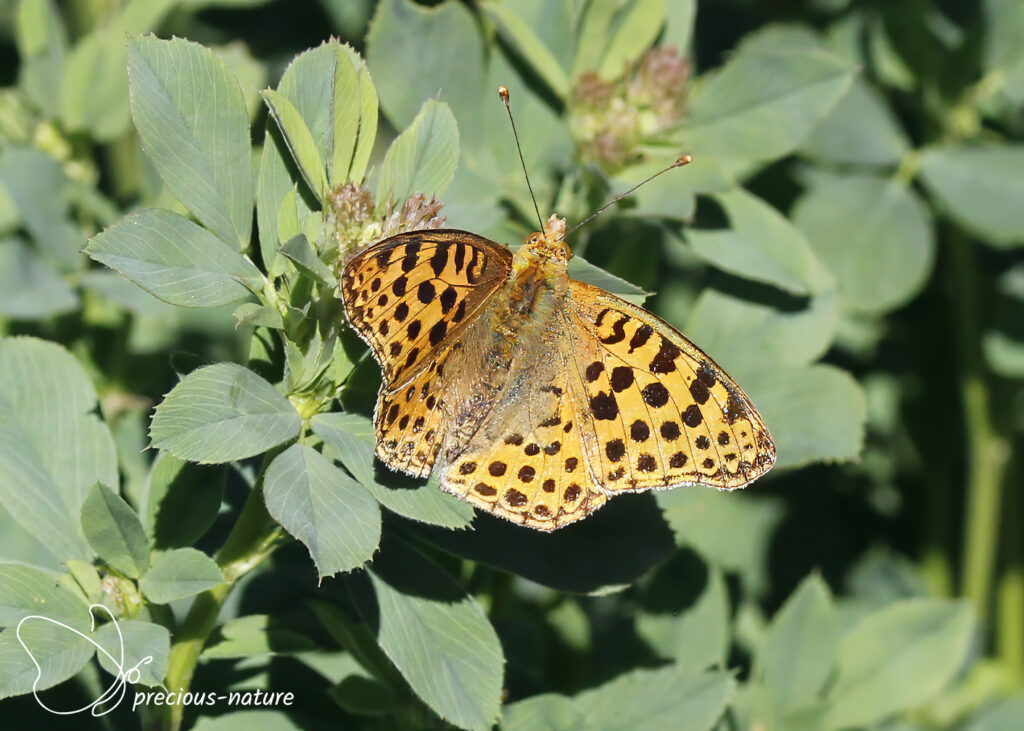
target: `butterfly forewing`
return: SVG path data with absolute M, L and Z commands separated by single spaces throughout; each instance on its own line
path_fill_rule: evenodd
M 593 286 L 573 280 L 569 289 L 569 332 L 566 345 L 571 349 L 574 369 L 583 386 L 584 401 L 576 405 L 581 423 L 593 433 L 593 468 L 603 489 L 609 492 L 642 490 L 685 484 L 697 484 L 729 489 L 745 486 L 769 470 L 775 460 L 775 449 L 764 422 L 742 390 L 706 354 L 666 323 L 642 309 Z
M 440 405 L 442 401 L 443 364 L 462 331 L 480 307 L 509 276 L 511 252 L 489 240 L 462 231 L 434 230 L 397 235 L 365 250 L 347 264 L 341 281 L 348 320 L 369 345 L 382 368 L 383 381 L 376 411 L 377 454 L 388 466 L 418 476 L 428 475 L 439 449 L 444 425 Z
M 507 249 L 484 238 L 463 231 L 435 230 L 400 234 L 366 249 L 345 266 L 342 283 L 345 306 L 349 322 L 369 344 L 382 368 L 386 386 L 399 385 L 413 373 L 471 318 L 476 309 L 505 281 L 510 270 L 511 254 Z

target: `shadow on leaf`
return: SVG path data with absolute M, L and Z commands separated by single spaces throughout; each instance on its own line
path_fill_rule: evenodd
M 552 533 L 537 532 L 485 514 L 478 515 L 473 524 L 474 530 L 453 532 L 417 526 L 417 531 L 442 549 L 468 559 L 479 561 L 556 589 L 578 593 L 602 593 L 630 584 L 654 565 L 664 560 L 674 549 L 673 537 L 651 494 L 619 497 L 590 518 Z

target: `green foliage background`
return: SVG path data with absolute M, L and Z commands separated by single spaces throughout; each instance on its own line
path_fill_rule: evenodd
M 293 691 L 290 708 L 151 707 L 132 713 L 130 697 L 104 720 L 78 715 L 76 728 L 401 728 L 980 729 L 1024 728 L 1024 506 L 1019 475 L 1024 403 L 1024 6 L 1018 0 L 862 2 L 843 0 L 481 0 L 477 2 L 196 0 L 13 0 L 0 6 L 0 664 L 0 714 L 14 727 L 50 721 L 30 695 L 37 672 L 14 634 L 20 619 L 38 612 L 77 628 L 90 640 L 39 622 L 23 625 L 50 708 L 74 709 L 97 699 L 118 669 L 95 646 L 117 652 L 112 622 L 89 626 L 88 604 L 103 603 L 119 621 L 129 668 L 145 657 L 136 688 Z M 572 274 L 645 305 L 679 327 L 734 375 L 764 414 L 780 449 L 776 469 L 750 489 L 729 495 L 696 488 L 618 498 L 582 524 L 545 536 L 478 514 L 435 487 L 395 477 L 374 462 L 370 413 L 380 376 L 342 318 L 335 277 L 345 249 L 430 218 L 417 194 L 439 197 L 448 223 L 516 246 L 535 224 L 496 86 L 507 84 L 540 208 L 576 220 L 686 151 L 696 162 L 650 184 L 575 235 Z M 343 184 L 365 185 L 375 199 L 361 217 L 336 203 Z

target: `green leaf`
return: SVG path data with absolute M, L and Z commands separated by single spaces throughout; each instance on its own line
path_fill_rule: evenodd
M 302 174 L 307 186 L 322 201 L 327 193 L 327 173 L 311 131 L 294 105 L 282 94 L 273 90 L 264 90 L 262 95 L 281 131 L 290 151 L 292 157 Z
M 217 45 L 211 47 L 216 56 L 227 64 L 237 79 L 241 89 L 247 113 L 251 121 L 255 118 L 262 105 L 262 101 L 258 90 L 266 86 L 267 78 L 267 68 L 263 61 L 254 57 L 249 47 L 241 40 L 235 40 L 222 45 Z
M 175 4 L 176 0 L 131 0 L 120 5 L 120 12 L 106 13 L 97 26 L 79 40 L 68 55 L 59 91 L 59 107 L 62 120 L 66 128 L 74 132 L 85 132 L 95 140 L 104 142 L 112 140 L 131 129 L 131 113 L 129 101 L 129 85 L 125 76 L 126 60 L 125 34 L 141 34 L 155 29 Z
M 810 366 L 768 369 L 746 375 L 743 386 L 764 418 L 775 441 L 778 456 L 775 469 L 791 468 L 819 461 L 836 461 L 853 459 L 859 455 L 863 445 L 866 405 L 862 389 L 848 373 L 832 366 L 819 364 Z
M 673 136 L 698 158 L 703 155 L 758 161 L 770 160 L 787 154 L 795 149 L 847 91 L 854 77 L 854 69 L 846 62 L 823 51 L 806 48 L 763 50 L 741 48 L 725 66 L 697 88 L 691 98 L 688 118 Z
M 761 27 L 746 35 L 741 42 L 741 47 L 744 52 L 779 52 L 797 50 L 831 50 L 823 46 L 820 38 L 813 28 L 801 23 L 771 23 Z M 848 60 L 848 56 L 837 54 Z
M 802 152 L 816 159 L 836 164 L 871 165 L 897 165 L 910 148 L 909 142 L 898 121 L 876 89 L 859 76 L 854 81 L 848 92 L 821 121 L 801 146 Z
M 1024 378 L 1024 333 L 1010 333 L 994 329 L 983 334 L 982 344 L 986 362 L 995 373 L 1008 378 Z M 1019 317 L 1020 313 L 1019 308 L 1015 314 Z
M 798 310 L 782 309 L 740 298 L 709 287 L 699 295 L 690 312 L 690 317 L 682 331 L 742 383 L 748 373 L 756 373 L 771 365 L 806 365 L 822 357 L 832 343 L 839 320 L 838 296 L 832 291 L 806 301 L 806 307 Z
M 347 46 L 342 47 L 348 55 L 355 68 L 360 92 L 360 117 L 358 137 L 348 176 L 349 181 L 359 183 L 363 180 L 368 162 L 373 149 L 378 122 L 378 95 L 365 63 L 354 50 Z
M 93 564 L 74 559 L 64 562 L 72 577 L 86 598 L 91 602 L 96 602 L 102 600 L 103 588 L 102 581 L 98 569 Z
M 135 511 L 118 495 L 100 483 L 95 483 L 87 494 L 81 508 L 81 525 L 86 538 L 97 555 L 112 568 L 130 578 L 139 578 L 150 566 L 150 547 L 145 531 Z
M 411 125 L 394 140 L 384 157 L 376 191 L 377 204 L 389 200 L 397 202 L 403 201 L 416 192 L 429 196 L 442 194 L 452 179 L 459 158 L 459 139 L 458 128 L 450 108 L 442 102 L 427 100 Z
M 0 562 L 0 627 L 14 627 L 26 616 L 43 611 L 48 618 L 69 624 L 87 633 L 90 623 L 87 606 L 80 597 L 60 582 L 58 573 L 14 562 Z
M 272 118 L 268 117 L 257 182 L 257 224 L 259 232 L 260 252 L 263 263 L 269 277 L 276 277 L 284 273 L 287 268 L 286 260 L 278 254 L 278 250 L 281 240 L 279 215 L 284 205 L 285 198 L 297 189 L 290 176 L 286 152 L 287 148 L 279 128 Z M 296 209 L 293 203 L 292 210 Z
M 346 677 L 329 691 L 329 695 L 342 708 L 349 713 L 360 716 L 385 716 L 394 713 L 397 701 L 395 693 L 388 685 L 366 676 L 353 674 Z
M 82 260 L 80 253 L 83 237 L 79 229 L 69 221 L 68 181 L 59 163 L 41 150 L 10 146 L 0 152 L 0 188 L 4 188 L 15 205 L 24 225 L 42 254 L 63 270 L 80 268 Z
M 695 194 L 717 193 L 733 189 L 736 185 L 735 177 L 722 160 L 707 155 L 695 159 L 682 170 L 668 173 L 669 178 L 645 185 L 636 190 L 615 209 L 617 214 L 637 218 L 663 218 L 675 221 L 688 221 L 693 217 L 696 207 Z M 616 173 L 612 183 L 612 193 L 619 196 L 674 162 L 677 158 L 665 159 L 663 150 L 655 149 L 650 152 L 651 157 L 641 162 L 627 167 Z
M 170 633 L 166 627 L 149 622 L 127 619 L 102 625 L 95 634 L 94 640 L 113 657 L 116 663 L 103 652 L 97 651 L 97 658 L 101 667 L 116 677 L 120 673 L 124 674 L 129 683 L 152 687 L 162 685 L 168 669 L 170 650 Z M 130 671 L 137 668 L 137 674 Z M 123 649 L 123 662 L 121 653 Z
M 694 731 L 711 731 L 737 689 L 735 681 L 729 673 L 720 671 L 697 674 L 680 670 L 672 665 L 655 670 L 639 669 L 630 671 L 600 686 L 577 695 L 574 704 L 584 717 L 584 728 L 596 728 L 625 731 L 642 728 L 680 728 L 681 719 L 685 719 L 685 728 Z
M 712 196 L 725 209 L 730 225 L 728 229 L 710 230 L 688 228 L 685 233 L 688 242 L 695 253 L 722 269 L 756 281 L 769 283 L 798 295 L 819 294 L 831 288 L 832 282 L 826 271 L 822 268 L 802 233 L 773 207 L 740 187 Z
M 474 513 L 471 506 L 440 490 L 436 484 L 429 483 L 412 488 L 413 481 L 390 471 L 381 464 L 375 462 L 374 447 L 376 440 L 373 424 L 366 417 L 349 412 L 316 414 L 310 421 L 311 428 L 334 452 L 337 458 L 346 468 L 384 507 L 406 518 L 447 528 L 465 528 L 471 523 Z
M 569 260 L 568 273 L 570 278 L 593 285 L 618 296 L 637 305 L 642 306 L 650 293 L 639 287 L 611 273 L 596 266 L 579 256 L 574 256 Z
M 600 76 L 609 80 L 621 77 L 631 64 L 635 63 L 653 43 L 659 34 L 664 23 L 668 0 L 634 0 L 622 11 L 623 16 L 619 22 L 603 55 L 598 70 Z
M 760 683 L 764 685 L 770 697 L 770 710 L 775 720 L 769 728 L 782 728 L 786 715 L 817 700 L 825 685 L 835 664 L 839 639 L 838 623 L 827 586 L 819 576 L 813 575 L 806 578 L 774 617 L 757 650 L 757 664 L 760 671 Z
M 479 134 L 468 121 L 479 115 L 481 98 L 493 99 L 485 88 L 485 72 L 487 64 L 483 39 L 472 12 L 462 3 L 443 3 L 430 8 L 405 0 L 385 0 L 379 2 L 366 40 L 367 62 L 380 88 L 382 109 L 396 129 L 403 129 L 411 124 L 425 101 L 439 97 L 450 106 L 458 119 L 464 120 L 469 128 L 467 134 Z
M 325 164 L 331 185 L 347 181 L 361 183 L 375 138 L 378 113 L 376 91 L 361 59 L 351 48 L 332 41 L 298 55 L 289 65 L 282 76 L 277 92 L 291 103 L 312 137 L 318 157 Z M 262 257 L 269 274 L 276 276 L 284 272 L 284 263 L 277 254 L 278 246 L 299 232 L 298 228 L 284 236 L 279 235 L 281 229 L 278 218 L 283 202 L 298 181 L 292 179 L 287 142 L 276 121 L 268 120 L 267 133 L 259 172 L 257 213 Z M 302 221 L 312 214 L 302 196 L 295 196 L 291 208 Z M 348 169 L 342 170 L 351 133 L 352 115 L 356 115 L 357 129 Z M 352 92 L 347 66 L 353 66 L 356 81 L 355 93 Z
M 70 631 L 47 620 L 59 622 L 86 634 L 90 632 L 89 609 L 79 596 L 60 583 L 58 574 L 22 564 L 0 563 L 0 626 L 8 628 L 0 634 L 0 699 L 31 692 L 34 684 L 40 690 L 59 684 L 76 673 L 87 663 L 93 652 L 92 644 Z M 39 665 L 39 670 L 18 640 L 18 633 Z M 27 620 L 19 626 L 23 619 L 32 616 L 47 618 Z
M 963 727 L 963 731 L 1002 731 L 1006 729 L 1021 728 L 1024 724 L 1024 695 L 1018 694 L 996 703 L 973 717 L 968 724 Z
M 147 476 L 140 503 L 140 512 L 146 532 L 156 549 L 191 546 L 210 528 L 217 516 L 224 494 L 226 476 L 224 468 L 202 466 L 185 462 L 163 451 L 155 459 Z
M 415 693 L 442 718 L 459 727 L 469 729 L 490 729 L 499 715 L 504 660 L 498 637 L 482 609 L 451 576 L 423 555 L 396 541 L 383 550 L 368 571 L 373 596 L 357 596 L 360 614 L 376 633 L 379 645 L 409 683 Z
M 1024 66 L 1024 50 L 1020 41 L 1024 34 L 1024 7 L 1014 0 L 983 0 L 982 5 L 985 31 L 983 60 L 985 69 L 990 72 L 995 71 L 1002 72 L 1007 78 L 1018 74 Z
M 941 206 L 962 226 L 980 236 L 984 242 L 1002 248 L 1024 245 L 1024 209 L 1018 204 L 1024 194 L 1024 145 L 1007 145 L 980 147 L 948 147 L 927 149 L 921 155 L 921 175 L 925 185 Z
M 338 53 L 333 78 L 333 92 L 334 108 L 332 118 L 332 130 L 330 152 L 326 160 L 327 165 L 328 183 L 332 188 L 349 181 L 349 176 L 357 143 L 361 118 L 361 100 L 360 83 L 352 62 L 345 53 Z
M 838 677 L 828 696 L 827 727 L 833 729 L 871 725 L 902 709 L 912 708 L 934 697 L 946 687 L 962 667 L 975 627 L 970 606 L 966 603 L 935 599 L 914 599 L 894 603 L 866 617 L 845 634 L 840 641 Z
M 697 6 L 696 0 L 673 0 L 667 9 L 665 27 L 661 40 L 661 45 L 673 45 L 683 54 L 687 54 L 691 45 Z
M 149 600 L 158 604 L 163 604 L 200 593 L 210 589 L 224 582 L 224 577 L 218 565 L 204 553 L 193 548 L 180 548 L 157 554 L 153 560 L 151 566 L 139 583 L 139 587 Z
M 150 431 L 153 446 L 170 452 L 180 459 L 204 463 L 228 462 L 256 455 L 297 436 L 301 427 L 301 418 L 292 405 L 277 389 L 248 369 L 232 363 L 221 363 L 197 369 L 185 376 L 156 408 Z
M 115 271 L 104 268 L 93 268 L 79 274 L 79 280 L 83 287 L 107 301 L 136 315 L 158 319 L 170 319 L 176 311 L 174 307 L 155 298 L 136 284 Z
M 92 553 L 82 535 L 79 521 L 80 507 L 88 490 L 96 482 L 118 486 L 118 469 L 114 443 L 108 428 L 96 415 L 97 394 L 82 368 L 72 355 L 56 344 L 27 337 L 0 339 L 0 413 L 0 503 L 29 532 L 46 538 L 44 544 L 61 561 L 71 558 L 91 559 Z
M 67 50 L 67 39 L 62 20 L 54 3 L 49 0 L 22 0 L 18 4 L 15 19 L 15 28 L 20 56 L 19 85 L 34 104 L 42 110 L 47 118 L 55 118 L 58 113 L 58 97 L 52 92 L 60 87 Z
M 551 731 L 573 731 L 583 727 L 583 716 L 570 698 L 552 693 L 538 695 L 507 705 L 503 708 L 500 726 L 501 731 L 531 731 L 542 728 Z
M 284 329 L 284 323 L 280 312 L 272 306 L 262 305 L 252 302 L 247 302 L 237 307 L 233 314 L 237 328 L 248 327 L 262 327 L 274 329 Z
M 15 203 L 12 199 L 3 181 L 0 181 L 0 232 L 10 232 L 17 228 L 22 222 Z
M 366 623 L 360 621 L 334 604 L 321 601 L 312 600 L 308 602 L 319 621 L 337 644 L 349 653 L 361 667 L 390 686 L 396 688 L 402 686 L 403 681 L 401 675 L 388 658 L 378 643 L 375 634 Z M 356 587 L 360 592 L 364 587 L 368 592 L 370 588 L 361 584 Z M 365 591 L 360 594 L 365 597 Z
M 187 307 L 210 307 L 232 303 L 250 296 L 250 290 L 262 285 L 262 277 L 253 264 L 237 252 L 233 251 L 211 233 L 181 215 L 162 209 L 140 209 L 129 214 L 91 239 L 84 250 L 89 256 L 119 272 L 158 298 L 171 304 Z
M 674 661 L 674 667 L 681 671 L 699 672 L 712 665 L 724 665 L 729 641 L 729 603 L 724 580 L 720 571 L 712 568 L 708 573 L 704 590 L 692 605 L 680 610 L 675 605 L 663 607 L 666 611 L 643 611 L 637 615 L 637 632 L 657 655 Z M 672 571 L 673 561 L 661 566 L 653 581 L 653 587 L 660 587 L 659 580 L 679 575 Z
M 243 250 L 249 246 L 254 195 L 248 114 L 238 81 L 231 69 L 209 49 L 184 39 L 163 40 L 148 36 L 131 38 L 128 45 L 128 66 L 133 117 L 143 149 L 168 187 L 204 226 L 234 249 Z
M 309 132 L 318 157 L 323 163 L 328 181 L 332 187 L 348 181 L 359 183 L 362 179 L 369 153 L 375 138 L 377 119 L 377 95 L 361 58 L 348 46 L 332 41 L 301 54 L 290 63 L 276 91 L 291 103 Z M 314 156 L 311 149 L 304 154 Z
M 0 239 L 0 314 L 15 319 L 41 319 L 48 316 L 65 313 L 78 308 L 79 298 L 67 282 L 20 239 Z
M 565 41 L 571 26 L 567 4 L 556 0 L 502 1 L 484 4 L 483 9 L 494 18 L 501 32 L 520 52 L 524 58 L 559 97 L 566 100 L 571 90 L 571 83 L 567 71 L 572 62 L 571 45 Z
M 766 589 L 769 546 L 772 537 L 784 514 L 783 504 L 773 498 L 755 497 L 753 493 L 735 494 L 694 487 L 676 489 L 657 493 L 656 500 L 679 545 L 692 547 L 712 565 L 728 571 L 739 573 L 747 590 L 755 595 Z
M 865 175 L 846 174 L 842 176 L 815 176 L 808 191 L 798 201 L 793 212 L 793 219 L 820 258 L 836 278 L 842 298 L 855 308 L 872 313 L 881 313 L 902 305 L 922 289 L 933 267 L 935 243 L 929 212 L 912 190 L 896 181 Z
M 577 26 L 575 42 L 575 54 L 572 66 L 572 80 L 577 80 L 586 71 L 596 71 L 607 48 L 609 31 L 616 14 L 620 9 L 613 3 L 588 3 L 581 9 L 582 17 Z
M 315 645 L 308 637 L 283 627 L 277 626 L 272 618 L 264 614 L 243 616 L 228 620 L 219 629 L 220 638 L 207 645 L 202 653 L 202 659 L 206 660 L 216 658 L 242 658 L 262 655 L 289 654 L 314 649 Z
M 62 683 L 75 675 L 89 662 L 94 652 L 94 647 L 87 639 L 77 635 L 65 628 L 41 619 L 31 619 L 21 626 L 20 632 L 12 627 L 0 633 L 0 699 L 47 689 Z M 87 621 L 79 630 L 88 634 L 89 626 Z M 81 615 L 88 617 L 88 609 L 82 606 Z
M 307 446 L 296 444 L 275 458 L 265 474 L 263 489 L 268 511 L 287 531 L 307 546 L 321 577 L 354 570 L 370 560 L 379 545 L 381 530 L 381 519 L 378 505 L 364 487 L 350 478 L 318 452 Z
M 320 259 L 306 237 L 302 234 L 298 234 L 289 240 L 279 248 L 279 252 L 290 260 L 303 272 L 320 283 L 332 287 L 337 286 L 337 281 L 332 271 Z

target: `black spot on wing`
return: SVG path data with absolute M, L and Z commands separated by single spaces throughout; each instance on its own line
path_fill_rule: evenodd
M 457 298 L 457 293 L 454 287 L 449 286 L 441 295 L 439 300 L 440 302 L 443 314 L 448 314 L 455 305 Z
M 629 319 L 627 316 L 622 316 L 612 327 L 612 333 L 605 337 L 599 338 L 602 343 L 609 344 L 614 344 L 620 342 L 625 339 L 625 332 L 624 327 Z
M 631 354 L 638 348 L 643 346 L 654 332 L 652 328 L 647 324 L 643 324 L 637 328 L 629 343 L 630 348 L 628 352 Z
M 435 277 L 440 277 L 447 263 L 449 247 L 438 245 L 436 248 L 434 253 L 430 260 L 430 265 Z

